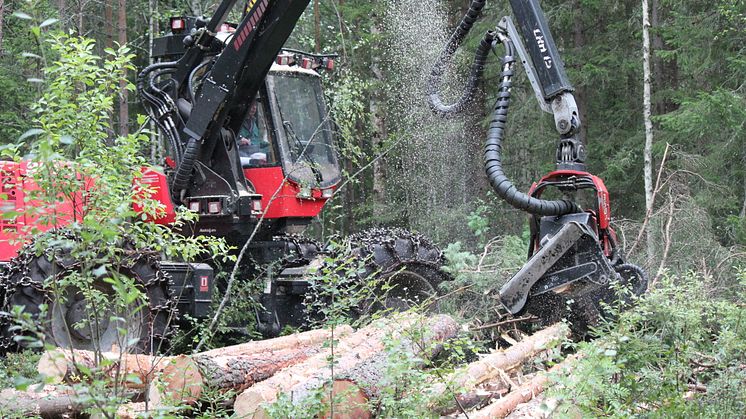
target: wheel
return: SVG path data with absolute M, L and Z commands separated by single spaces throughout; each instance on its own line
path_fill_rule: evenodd
M 330 291 L 334 293 L 334 297 L 354 294 L 363 287 L 367 287 L 374 295 L 357 304 L 353 304 L 346 313 L 349 317 L 356 318 L 362 315 L 385 309 L 403 311 L 430 301 L 429 310 L 437 311 L 437 301 L 433 301 L 438 294 L 439 285 L 451 277 L 440 269 L 445 260 L 440 249 L 425 237 L 400 228 L 375 228 L 351 236 L 337 249 L 330 251 L 330 255 L 319 270 L 321 275 L 335 277 L 331 282 L 315 281 L 306 299 L 307 311 L 309 306 L 316 314 L 332 303 Z M 330 290 L 333 286 L 338 289 Z
M 638 296 L 642 295 L 647 290 L 648 284 L 648 280 L 647 276 L 642 268 L 636 265 L 627 263 L 623 263 L 614 267 L 615 271 L 621 276 L 621 285 L 629 287 L 629 290 L 633 295 Z
M 5 293 L 3 311 L 8 313 L 16 306 L 21 306 L 43 333 L 45 342 L 61 347 L 101 351 L 121 350 L 139 353 L 156 353 L 165 341 L 170 324 L 175 322 L 175 306 L 168 296 L 168 278 L 158 267 L 157 257 L 153 253 L 135 251 L 129 246 L 125 246 L 117 263 L 111 263 L 117 273 L 133 280 L 141 295 L 136 295 L 127 303 L 113 304 L 121 298 L 115 299 L 115 287 L 108 281 L 112 274 L 104 274 L 92 280 L 82 289 L 72 285 L 62 287 L 65 278 L 80 271 L 80 264 L 71 258 L 68 251 L 59 249 L 47 251 L 40 255 L 34 254 L 32 245 L 27 245 L 19 253 L 1 279 Z M 22 333 L 11 328 L 13 321 L 6 315 L 3 319 L 1 345 L 7 350 L 17 350 L 29 345 L 23 341 L 18 342 L 16 338 Z M 46 310 L 42 310 L 42 305 L 46 305 Z

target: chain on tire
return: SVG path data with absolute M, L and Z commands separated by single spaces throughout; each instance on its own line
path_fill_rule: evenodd
M 72 258 L 69 251 L 60 247 L 46 250 L 40 255 L 36 255 L 34 243 L 23 246 L 0 278 L 0 287 L 3 291 L 3 314 L 0 318 L 0 347 L 4 352 L 20 350 L 26 346 L 17 339 L 23 332 L 12 328 L 15 322 L 9 315 L 14 306 L 21 306 L 31 317 L 36 326 L 51 343 L 88 349 L 112 349 L 111 342 L 132 352 L 151 353 L 163 348 L 174 330 L 176 319 L 175 299 L 169 297 L 169 276 L 158 267 L 159 258 L 155 252 L 137 250 L 130 244 L 125 244 L 117 254 L 118 273 L 134 279 L 136 287 L 147 297 L 147 304 L 138 303 L 122 308 L 119 313 L 104 311 L 107 315 L 94 326 L 84 327 L 71 327 L 71 317 L 81 318 L 89 314 L 86 299 L 80 299 L 81 290 L 70 288 L 52 293 L 52 281 L 58 281 L 81 269 L 81 263 Z M 125 318 L 121 323 L 129 333 L 132 322 L 140 322 L 131 329 L 137 334 L 126 339 L 137 338 L 137 343 L 122 340 L 118 335 L 119 320 L 111 324 L 111 318 L 105 319 L 110 313 Z M 93 281 L 93 286 L 103 293 L 113 292 L 104 280 Z M 64 231 L 62 242 L 77 240 L 74 234 Z M 47 304 L 47 311 L 42 313 L 41 304 Z M 63 293 L 65 298 L 54 298 Z
M 404 310 L 437 296 L 439 287 L 442 282 L 450 279 L 449 275 L 440 269 L 445 261 L 442 251 L 426 237 L 400 228 L 373 228 L 351 236 L 334 249 L 330 251 L 326 261 L 322 263 L 306 297 L 306 308 L 310 317 L 317 321 L 326 320 L 318 314 L 328 308 L 333 302 L 333 298 L 343 299 L 355 294 L 363 287 L 369 287 L 371 292 L 380 294 L 356 303 L 353 302 L 345 313 L 347 317 L 356 318 L 364 314 L 382 309 Z M 375 285 L 371 286 L 371 281 L 375 284 L 387 284 L 380 287 Z M 321 275 L 327 278 L 321 280 Z

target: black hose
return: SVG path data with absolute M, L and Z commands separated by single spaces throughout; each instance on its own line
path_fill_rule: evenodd
M 485 63 L 495 36 L 494 32 L 488 31 L 484 36 L 475 54 L 469 77 L 464 91 L 459 99 L 454 103 L 445 105 L 440 97 L 438 87 L 447 64 L 451 62 L 454 54 L 472 27 L 484 7 L 486 0 L 472 0 L 468 10 L 447 43 L 433 67 L 428 81 L 427 90 L 428 101 L 432 111 L 442 116 L 449 116 L 461 112 L 469 103 L 482 77 Z
M 502 60 L 503 66 L 497 99 L 484 150 L 485 169 L 489 180 L 496 193 L 513 207 L 538 215 L 547 216 L 556 216 L 583 211 L 574 203 L 567 200 L 545 200 L 532 197 L 518 190 L 506 176 L 502 167 L 502 146 L 510 99 L 511 80 L 513 73 L 512 69 L 515 62 L 513 44 L 507 36 L 500 35 L 500 41 L 504 44 L 506 51 Z
M 186 189 L 188 184 L 191 179 L 193 169 L 201 147 L 201 144 L 199 140 L 194 138 L 190 138 L 183 154 L 182 159 L 176 168 L 174 179 L 172 185 L 172 191 L 175 193 Z
M 211 63 L 213 59 L 208 59 L 198 65 L 191 71 L 187 81 L 187 87 L 188 93 L 192 103 L 194 103 L 195 99 L 194 97 L 193 82 L 194 77 L 197 72 L 198 71 L 205 66 Z

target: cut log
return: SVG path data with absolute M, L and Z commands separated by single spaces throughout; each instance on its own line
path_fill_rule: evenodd
M 470 400 L 479 399 L 479 395 L 470 394 L 479 384 L 501 378 L 501 374 L 515 369 L 541 352 L 556 346 L 569 336 L 570 331 L 566 324 L 558 323 L 539 331 L 504 350 L 492 353 L 455 371 L 444 383 L 439 383 L 433 386 L 430 391 L 431 399 L 438 400 L 437 405 L 431 405 L 430 410 L 437 411 L 444 414 L 457 411 L 459 407 L 450 394 L 457 393 L 456 397 L 460 403 L 470 404 Z M 510 383 L 506 383 L 506 389 Z
M 165 365 L 149 387 L 148 396 L 151 404 L 156 407 L 172 405 L 192 404 L 200 399 L 206 387 L 213 389 L 242 391 L 260 381 L 265 380 L 284 368 L 297 364 L 323 351 L 321 346 L 295 348 L 249 355 L 217 356 L 196 355 L 189 357 L 181 355 Z
M 255 341 L 245 343 L 222 348 L 215 349 L 199 353 L 199 355 L 208 356 L 220 356 L 249 355 L 260 354 L 269 351 L 276 351 L 286 349 L 300 349 L 300 348 L 321 346 L 332 338 L 337 339 L 347 336 L 353 333 L 352 327 L 348 325 L 341 325 L 331 329 L 320 329 L 303 332 L 267 340 Z
M 183 365 L 183 358 L 176 361 L 174 357 L 151 356 L 111 352 L 100 354 L 99 358 L 91 351 L 58 349 L 43 353 L 36 369 L 51 383 L 72 383 L 79 382 L 86 378 L 80 371 L 90 371 L 99 373 L 132 389 L 145 389 L 153 378 L 156 372 L 160 372 L 168 366 L 172 371 L 176 365 Z M 201 358 L 215 358 L 235 356 L 263 356 L 285 350 L 304 352 L 308 348 L 314 348 L 318 351 L 325 342 L 333 337 L 337 339 L 352 334 L 352 327 L 345 325 L 334 328 L 336 330 L 322 329 L 305 332 L 262 341 L 255 341 L 207 351 L 194 355 Z M 287 365 L 286 354 L 281 354 L 278 361 Z
M 568 374 L 577 358 L 575 355 L 571 355 L 560 363 L 554 366 L 547 371 L 538 373 L 528 382 L 519 388 L 509 393 L 488 406 L 473 413 L 469 414 L 469 418 L 481 419 L 496 418 L 504 418 L 512 412 L 519 404 L 528 402 L 546 389 L 549 379 L 549 374 L 561 371 Z
M 80 382 L 89 378 L 82 371 L 89 371 L 93 374 L 99 373 L 132 389 L 144 389 L 152 378 L 153 374 L 159 367 L 168 363 L 172 357 L 159 357 L 139 354 L 115 353 L 109 352 L 101 353 L 98 360 L 94 352 L 83 350 L 74 350 L 57 348 L 42 354 L 37 366 L 37 371 L 45 378 L 47 382 L 55 384 Z
M 35 416 L 40 416 L 44 418 L 58 417 L 63 415 L 80 413 L 85 406 L 78 403 L 75 399 L 73 394 L 53 386 L 47 386 L 40 391 L 20 391 L 12 389 L 3 389 L 0 393 L 0 413 L 5 417 L 10 416 L 14 417 Z
M 235 416 L 241 418 L 267 418 L 266 406 L 276 401 L 279 395 L 284 393 L 295 403 L 299 403 L 307 397 L 314 394 L 334 377 L 340 377 L 340 381 L 334 384 L 332 391 L 346 388 L 345 379 L 358 385 L 356 380 L 366 377 L 365 383 L 360 386 L 362 390 L 356 396 L 348 393 L 344 394 L 351 397 L 345 410 L 354 417 L 365 417 L 362 411 L 357 410 L 359 403 L 354 402 L 355 397 L 368 399 L 368 391 L 374 394 L 375 378 L 383 365 L 382 354 L 387 343 L 393 339 L 406 342 L 414 330 L 428 332 L 418 334 L 419 341 L 425 343 L 444 339 L 458 333 L 458 325 L 452 318 L 442 315 L 427 318 L 416 314 L 408 313 L 403 315 L 383 319 L 368 326 L 340 341 L 333 355 L 330 348 L 300 364 L 282 371 L 265 381 L 247 389 L 237 397 L 234 406 Z M 414 348 L 415 342 L 409 338 L 409 345 Z M 344 417 L 335 410 L 334 417 Z

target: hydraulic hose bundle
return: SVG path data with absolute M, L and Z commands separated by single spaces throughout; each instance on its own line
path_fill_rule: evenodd
M 567 200 L 547 200 L 534 198 L 518 190 L 506 176 L 502 167 L 502 143 L 504 136 L 510 99 L 511 80 L 514 73 L 512 69 L 515 63 L 513 42 L 506 35 L 501 33 L 497 37 L 504 46 L 506 51 L 502 60 L 503 66 L 498 94 L 493 113 L 484 150 L 485 169 L 489 180 L 496 193 L 512 206 L 536 215 L 551 216 L 556 216 L 583 211 L 574 203 Z
M 582 211 L 577 205 L 567 200 L 546 200 L 534 198 L 518 190 L 505 174 L 502 165 L 502 145 L 509 106 L 511 82 L 515 60 L 513 43 L 506 34 L 489 31 L 484 36 L 476 53 L 467 84 L 461 97 L 453 104 L 445 105 L 440 98 L 438 86 L 446 65 L 452 60 L 453 55 L 471 29 L 486 2 L 485 0 L 473 0 L 469 9 L 452 35 L 432 69 L 427 88 L 427 94 L 429 105 L 434 112 L 442 116 L 448 116 L 461 112 L 472 98 L 474 92 L 482 77 L 486 60 L 489 52 L 496 40 L 504 45 L 506 50 L 503 60 L 503 68 L 498 96 L 495 106 L 484 151 L 485 170 L 492 186 L 498 195 L 512 206 L 536 215 L 557 216 Z
M 462 95 L 455 103 L 447 105 L 442 102 L 438 89 L 446 65 L 451 62 L 454 54 L 472 28 L 474 23 L 484 7 L 486 0 L 473 0 L 467 12 L 445 46 L 431 72 L 427 87 L 427 93 L 428 101 L 433 112 L 443 116 L 450 116 L 463 111 L 471 99 L 482 77 L 486 61 L 496 34 L 490 30 L 485 34 L 476 52 L 467 83 Z

